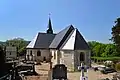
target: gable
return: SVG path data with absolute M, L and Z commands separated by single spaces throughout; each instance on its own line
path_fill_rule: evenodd
M 64 49 L 67 50 L 65 49 L 70 50 L 74 50 L 75 39 L 76 35 L 76 30 L 77 29 L 73 30 L 64 43 L 61 47 L 60 49 Z
M 65 41 L 60 48 L 62 50 L 89 50 L 89 47 L 87 43 L 84 39 L 83 37 L 77 29 L 75 29 L 72 31 L 71 32 Z
M 53 40 L 49 47 L 50 48 L 59 49 L 60 47 L 66 39 L 72 30 L 74 29 L 72 25 L 69 26 L 63 30 L 58 33 Z
M 37 39 L 39 32 L 32 41 L 28 44 L 26 48 L 34 48 L 34 45 Z
M 78 30 L 77 28 L 76 32 L 76 36 L 74 49 L 77 50 L 89 50 L 90 49 L 87 43 L 83 37 Z

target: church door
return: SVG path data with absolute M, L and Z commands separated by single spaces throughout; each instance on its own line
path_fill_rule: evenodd
M 46 57 L 43 57 L 43 61 L 46 61 Z
M 80 56 L 79 60 L 80 58 L 80 62 L 86 61 L 85 60 L 85 56 L 84 52 L 81 52 L 79 58 Z

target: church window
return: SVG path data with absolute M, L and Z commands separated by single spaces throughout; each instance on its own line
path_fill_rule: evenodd
M 32 55 L 32 49 L 30 52 L 30 55 Z
M 10 54 L 11 56 L 11 51 Z
M 85 59 L 84 53 L 82 51 L 80 54 L 80 61 L 84 61 Z
M 56 53 L 54 51 L 54 59 L 56 59 Z
M 41 51 L 37 51 L 37 56 L 41 56 Z

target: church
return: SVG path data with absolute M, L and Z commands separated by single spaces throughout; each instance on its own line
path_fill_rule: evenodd
M 52 25 L 51 20 L 49 17 L 48 28 L 46 32 L 47 33 L 40 33 L 42 32 L 37 33 L 37 34 L 34 39 L 30 42 L 26 48 L 27 49 L 26 58 L 28 60 L 33 60 L 37 62 L 40 62 L 45 61 L 49 62 L 51 61 L 53 66 L 57 64 L 65 64 L 67 67 L 69 71 L 73 71 L 77 70 L 78 66 L 80 66 L 81 62 L 88 66 L 91 66 L 91 61 L 90 57 L 91 55 L 90 51 L 91 52 L 89 47 L 87 43 L 77 28 L 76 28 L 72 25 L 67 26 L 66 28 L 61 31 L 57 33 L 53 33 Z

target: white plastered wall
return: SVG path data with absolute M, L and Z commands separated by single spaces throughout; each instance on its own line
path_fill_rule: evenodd
M 32 50 L 33 60 L 39 61 L 43 61 L 44 56 L 48 62 L 50 59 L 50 50 L 46 49 L 27 49 L 27 55 L 25 56 L 30 55 L 30 53 Z M 37 56 L 37 51 L 41 51 L 41 56 Z

